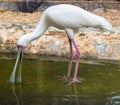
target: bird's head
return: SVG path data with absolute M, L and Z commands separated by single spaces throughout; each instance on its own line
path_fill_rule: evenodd
M 27 47 L 30 42 L 29 38 L 30 40 L 30 34 L 27 34 L 23 36 L 17 41 L 17 47 L 19 51 L 20 49 L 23 53 L 26 47 Z
M 30 42 L 30 38 L 29 34 L 27 34 L 23 36 L 18 40 L 17 45 L 18 51 L 16 61 L 14 66 L 13 71 L 16 71 L 17 67 L 17 66 L 20 60 L 20 68 L 22 64 L 23 54 L 23 53 L 25 49 Z M 14 79 L 12 75 L 10 78 L 10 82 L 13 83 L 14 83 Z

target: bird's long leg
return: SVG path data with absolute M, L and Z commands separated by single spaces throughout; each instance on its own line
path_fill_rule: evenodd
M 70 39 L 69 38 L 70 50 L 70 56 L 69 65 L 68 69 L 67 78 L 70 78 L 71 71 L 72 65 L 72 61 L 74 56 L 73 52 L 72 43 Z
M 69 65 L 67 75 L 68 76 L 64 75 L 63 74 L 62 80 L 64 80 L 68 82 L 68 81 L 70 78 L 71 71 L 72 65 L 72 61 L 74 56 L 73 52 L 72 43 L 70 39 L 69 40 L 70 50 L 70 54 Z M 61 77 L 60 75 L 59 77 Z M 61 80 L 61 79 L 60 78 L 60 80 Z
M 70 77 L 72 65 L 72 61 L 74 56 L 72 44 L 72 42 L 70 38 L 69 39 L 70 50 L 70 54 L 69 65 L 67 75 L 68 76 L 64 75 L 62 78 L 62 80 L 67 81 L 68 82 L 71 78 Z M 60 78 L 60 80 L 61 80 L 61 79 Z
M 73 45 L 76 50 L 76 54 L 77 56 L 75 69 L 73 78 L 72 82 L 69 83 L 71 84 L 76 83 L 80 83 L 80 82 L 77 78 L 78 69 L 80 58 L 80 52 L 75 42 L 74 38 L 72 39 L 71 40 L 71 41 Z

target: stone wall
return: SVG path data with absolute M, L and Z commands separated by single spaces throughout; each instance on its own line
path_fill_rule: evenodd
M 37 10 L 38 11 L 42 11 L 49 7 L 50 6 L 58 4 L 70 4 L 74 5 L 79 6 L 87 10 L 91 10 L 92 11 L 97 8 L 103 8 L 104 10 L 109 9 L 113 9 L 120 10 L 120 2 L 115 0 L 109 0 L 105 1 L 97 0 L 71 0 L 73 1 L 69 0 L 39 0 L 35 1 L 31 0 L 4 0 L 0 1 L 0 9 L 4 9 L 13 11 L 28 12 L 33 12 Z
M 45 0 L 44 3 L 44 7 L 48 7 L 52 5 L 61 4 L 70 4 L 78 6 L 87 10 L 92 11 L 96 9 L 97 8 L 103 8 L 104 10 L 109 9 L 113 9 L 120 10 L 120 2 L 116 0 Z
M 39 6 L 40 8 L 41 3 L 39 2 L 1 2 L 0 0 L 0 10 L 8 10 L 13 11 L 26 12 L 34 12 Z

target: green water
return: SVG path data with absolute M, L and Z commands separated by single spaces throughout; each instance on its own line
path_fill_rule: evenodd
M 18 84 L 12 85 L 9 83 L 9 77 L 12 71 L 15 61 L 16 54 L 12 55 L 4 54 L 0 54 L 0 105 L 120 105 L 120 63 L 118 62 L 112 61 L 108 62 L 104 61 L 95 61 L 82 60 L 80 63 L 78 77 L 82 80 L 82 84 L 78 84 L 69 86 L 65 86 L 64 82 L 58 79 L 58 76 L 62 76 L 62 75 L 67 73 L 68 64 L 67 59 L 63 58 L 38 56 L 25 56 L 24 59 L 22 73 L 22 79 L 23 83 L 22 84 Z M 75 62 L 73 65 L 73 69 L 74 71 Z

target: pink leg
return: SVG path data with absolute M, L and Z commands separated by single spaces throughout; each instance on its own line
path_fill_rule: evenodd
M 68 82 L 70 78 L 71 71 L 72 65 L 72 61 L 74 56 L 73 52 L 72 43 L 72 42 L 69 38 L 70 50 L 70 57 L 68 70 L 67 75 L 68 76 L 64 75 L 63 75 L 62 79 L 61 78 L 61 76 L 59 76 L 60 78 L 59 80 L 62 80 L 63 80 Z
M 71 71 L 72 65 L 72 61 L 74 56 L 73 52 L 72 43 L 70 39 L 69 38 L 70 50 L 70 57 L 68 70 L 67 77 L 70 78 Z
M 77 58 L 76 63 L 75 70 L 72 82 L 70 84 L 76 83 L 80 83 L 80 82 L 77 78 L 78 69 L 80 58 L 80 52 L 76 44 L 74 39 L 71 39 L 71 43 L 72 41 L 74 48 L 75 46 Z

